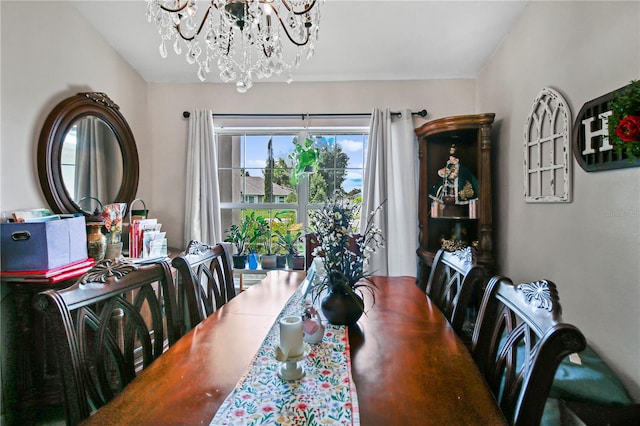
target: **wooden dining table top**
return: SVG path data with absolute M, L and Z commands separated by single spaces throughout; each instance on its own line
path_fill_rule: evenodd
M 504 418 L 466 348 L 437 308 L 416 285 L 413 277 L 373 277 L 376 287 L 374 304 L 371 296 L 365 292 L 366 313 L 349 331 L 353 381 L 356 385 L 361 425 L 505 425 Z M 184 336 L 144 371 L 117 396 L 83 423 L 89 425 L 183 425 L 210 424 L 216 412 L 243 375 L 284 305 L 304 278 L 304 272 L 271 271 L 264 280 L 241 293 Z

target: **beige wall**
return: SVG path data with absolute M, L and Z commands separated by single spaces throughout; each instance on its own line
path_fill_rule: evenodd
M 0 152 L 1 178 L 0 210 L 6 211 L 47 206 L 40 187 L 36 167 L 37 141 L 46 116 L 60 101 L 79 92 L 88 91 L 106 92 L 119 106 L 122 113 L 127 119 L 141 152 L 147 150 L 147 89 L 144 81 L 86 22 L 73 7 L 64 2 L 1 1 L 0 5 L 2 14 L 1 75 L 1 148 Z M 141 190 L 151 178 L 148 161 L 141 155 Z
M 574 119 L 584 103 L 625 85 L 640 77 L 640 2 L 539 2 L 530 3 L 523 16 L 482 71 L 477 82 L 478 110 L 496 112 L 496 199 L 497 247 L 500 271 L 518 283 L 547 278 L 558 284 L 564 319 L 580 327 L 590 343 L 611 365 L 622 378 L 636 400 L 640 400 L 640 261 L 640 168 L 586 173 L 573 161 L 573 202 L 569 204 L 526 204 L 523 195 L 523 130 L 532 102 L 543 87 L 551 87 L 563 94 L 570 106 Z
M 475 106 L 475 82 L 471 80 L 441 80 L 435 81 L 381 82 L 315 83 L 294 83 L 290 85 L 273 83 L 256 84 L 247 94 L 238 94 L 233 85 L 213 84 L 173 85 L 169 84 L 149 84 L 150 156 L 153 160 L 153 179 L 150 193 L 140 193 L 143 198 L 150 200 L 149 206 L 153 214 L 157 214 L 168 234 L 169 245 L 181 243 L 183 236 L 184 208 L 184 189 L 186 185 L 186 155 L 188 128 L 188 120 L 183 118 L 182 111 L 205 108 L 217 113 L 337 113 L 370 112 L 374 107 L 389 108 L 395 111 L 404 108 L 410 108 L 415 111 L 425 108 L 429 111 L 429 119 L 450 115 L 473 113 Z M 256 119 L 247 119 L 243 122 L 236 120 L 233 125 L 255 125 Z M 301 120 L 295 119 L 286 124 L 300 126 L 304 124 Z M 416 126 L 423 123 L 419 117 L 415 119 Z M 311 125 L 319 125 L 318 121 L 314 120 Z M 368 126 L 368 119 L 363 123 Z

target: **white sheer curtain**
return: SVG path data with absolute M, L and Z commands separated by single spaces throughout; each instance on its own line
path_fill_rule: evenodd
M 206 244 L 215 244 L 223 240 L 221 225 L 220 202 L 218 174 L 218 153 L 212 114 L 212 110 L 197 110 L 190 114 L 189 123 L 189 132 L 187 162 L 187 178 L 185 207 L 184 248 L 192 240 L 197 240 Z
M 89 199 L 96 199 L 103 205 L 113 202 L 116 198 L 123 178 L 123 163 L 121 150 L 115 135 L 111 129 L 103 120 L 93 116 L 86 116 L 76 123 L 76 144 L 74 194 L 74 198 L 79 205 L 86 210 L 91 210 L 98 206 Z
M 414 131 L 412 116 L 410 109 L 401 110 L 401 116 L 393 115 L 389 109 L 382 110 L 375 108 L 372 113 L 368 149 L 365 167 L 361 226 L 363 230 L 370 212 L 386 200 L 384 207 L 374 218 L 376 226 L 381 229 L 386 240 L 384 249 L 374 253 L 370 261 L 369 272 L 374 274 L 395 276 L 402 275 L 417 276 L 418 223 L 417 200 L 417 141 Z

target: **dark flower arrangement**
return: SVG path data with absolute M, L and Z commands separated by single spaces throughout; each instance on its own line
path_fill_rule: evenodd
M 315 238 L 318 245 L 315 249 L 313 255 L 322 257 L 325 274 L 324 280 L 316 289 L 318 295 L 325 289 L 332 291 L 341 291 L 352 296 L 363 289 L 367 289 L 373 294 L 374 283 L 368 279 L 370 275 L 365 272 L 365 268 L 371 255 L 380 248 L 384 247 L 384 238 L 380 229 L 373 225 L 373 218 L 382 207 L 383 203 L 370 213 L 366 227 L 360 235 L 353 232 L 361 207 L 344 198 L 338 198 L 326 204 L 321 208 L 310 212 L 311 226 L 315 233 Z
M 609 103 L 612 113 L 609 119 L 609 137 L 611 143 L 618 154 L 626 154 L 630 161 L 634 161 L 638 157 L 640 157 L 640 81 L 634 80 L 617 94 L 613 98 Z

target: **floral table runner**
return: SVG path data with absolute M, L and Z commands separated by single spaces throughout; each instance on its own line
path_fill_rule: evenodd
M 285 381 L 277 374 L 280 363 L 275 360 L 275 348 L 279 343 L 279 320 L 284 316 L 299 315 L 303 312 L 305 304 L 310 304 L 298 290 L 286 304 L 246 371 L 232 392 L 221 405 L 210 425 L 214 426 L 223 425 L 245 426 L 252 425 L 340 425 L 359 426 L 359 420 L 356 390 L 351 375 L 351 366 L 347 328 L 343 326 L 326 325 L 322 343 L 311 346 L 310 354 L 301 362 L 306 373 L 302 379 L 294 381 Z

